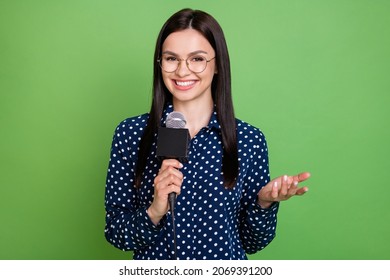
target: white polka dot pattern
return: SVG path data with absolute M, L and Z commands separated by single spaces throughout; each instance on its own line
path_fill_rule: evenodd
M 270 209 L 262 209 L 256 202 L 257 193 L 269 180 L 267 145 L 263 134 L 256 128 L 237 119 L 237 128 L 240 170 L 236 185 L 231 191 L 223 187 L 222 160 L 222 145 L 219 125 L 214 111 L 208 126 L 203 128 L 190 142 L 189 153 L 189 160 L 180 171 L 184 174 L 181 194 L 176 199 L 177 259 L 247 259 L 246 254 L 252 254 L 262 249 L 270 243 L 275 236 L 276 224 L 276 217 L 279 205 L 277 202 Z M 156 158 L 156 135 L 150 152 L 141 187 L 137 190 L 134 185 L 135 175 L 135 168 L 138 152 L 138 145 L 148 118 L 148 113 L 140 116 L 123 120 L 116 129 L 112 145 L 111 154 L 106 183 L 106 221 L 105 236 L 110 243 L 121 250 L 134 250 L 134 259 L 172 259 L 174 255 L 172 227 L 169 211 L 156 227 L 149 218 L 146 211 L 153 200 L 153 181 L 158 172 L 161 163 Z M 172 110 L 171 104 L 164 112 L 164 119 Z

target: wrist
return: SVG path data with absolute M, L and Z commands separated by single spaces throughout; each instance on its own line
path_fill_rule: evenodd
M 274 203 L 270 201 L 268 201 L 258 200 L 257 204 L 262 208 L 265 209 L 269 208 Z
M 162 216 L 157 215 L 155 212 L 153 207 L 151 206 L 149 206 L 148 210 L 147 208 L 147 213 L 150 219 L 153 223 L 155 225 L 157 225 L 160 221 L 162 217 Z

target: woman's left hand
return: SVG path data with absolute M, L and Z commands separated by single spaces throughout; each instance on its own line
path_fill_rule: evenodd
M 304 172 L 294 176 L 290 176 L 286 175 L 278 177 L 272 180 L 265 186 L 259 191 L 257 199 L 258 204 L 263 208 L 269 208 L 273 202 L 287 200 L 296 195 L 302 195 L 308 191 L 308 187 L 298 187 L 298 183 L 302 182 L 306 180 L 310 177 L 310 173 Z

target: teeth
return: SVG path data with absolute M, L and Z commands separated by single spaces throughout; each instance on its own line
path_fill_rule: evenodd
M 180 81 L 176 81 L 176 84 L 180 86 L 184 86 L 183 87 L 192 85 L 196 82 L 192 81 L 186 81 L 182 82 Z

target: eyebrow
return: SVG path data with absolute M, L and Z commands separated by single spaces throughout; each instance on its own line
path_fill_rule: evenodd
M 189 56 L 197 54 L 209 54 L 205 51 L 201 50 L 199 50 L 189 53 Z M 180 56 L 179 55 L 171 51 L 165 51 L 161 53 L 163 54 L 167 54 L 176 56 Z

